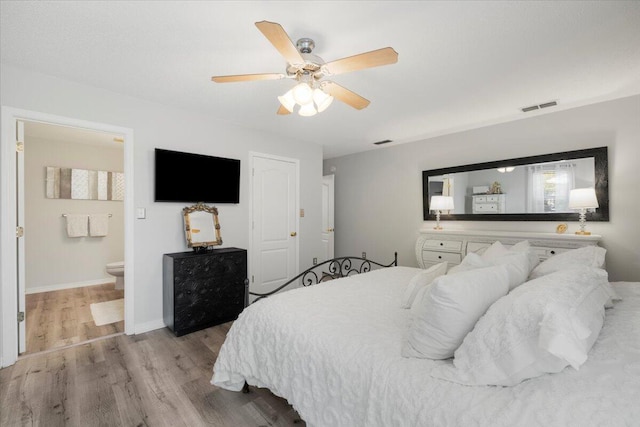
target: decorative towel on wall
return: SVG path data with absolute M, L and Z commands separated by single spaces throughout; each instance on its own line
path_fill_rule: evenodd
M 85 214 L 66 214 L 67 229 L 67 233 L 69 237 L 83 237 L 88 236 L 88 219 L 89 215 Z
M 46 198 L 63 199 L 90 200 L 113 200 L 120 201 L 124 200 L 124 173 L 120 172 L 101 171 L 54 167 L 46 167 Z
M 89 230 L 90 236 L 96 237 L 101 236 L 106 236 L 108 233 L 109 214 L 89 214 Z

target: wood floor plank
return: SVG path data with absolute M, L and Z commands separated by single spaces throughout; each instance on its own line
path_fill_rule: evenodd
M 0 423 L 1 427 L 26 425 L 83 427 L 102 426 L 211 426 L 215 427 L 304 426 L 295 410 L 284 400 L 263 389 L 251 387 L 248 394 L 227 391 L 211 385 L 212 366 L 231 323 L 228 323 L 176 338 L 167 328 L 133 336 L 121 335 L 66 349 L 36 355 L 21 359 L 13 366 L 0 370 Z
M 24 354 L 30 354 L 79 343 L 92 339 L 124 331 L 124 321 L 101 326 L 96 326 L 90 311 L 90 304 L 124 298 L 124 290 L 115 289 L 115 283 L 106 283 L 106 284 L 54 291 L 26 295 L 26 332 L 27 350 Z

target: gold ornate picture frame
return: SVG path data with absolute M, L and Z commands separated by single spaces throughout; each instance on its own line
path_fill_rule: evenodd
M 218 218 L 218 211 L 216 207 L 205 206 L 202 202 L 195 205 L 183 208 L 186 238 L 188 247 L 196 249 L 205 249 L 208 247 L 222 245 L 222 241 L 220 231 L 220 226 Z

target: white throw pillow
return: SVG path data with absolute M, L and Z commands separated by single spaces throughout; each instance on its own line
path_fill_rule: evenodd
M 509 251 L 500 241 L 496 241 L 484 251 L 481 255 L 483 259 L 487 261 L 491 261 L 503 256 L 509 253 Z
M 513 252 L 522 252 L 526 254 L 530 264 L 529 269 L 530 272 L 539 265 L 540 259 L 538 253 L 532 248 L 527 240 L 516 243 L 509 250 Z
M 478 320 L 494 302 L 508 292 L 508 272 L 505 266 L 494 266 L 437 277 L 430 287 L 430 292 L 423 292 L 421 301 L 416 300 L 416 309 L 411 311 L 415 313 L 410 323 L 406 341 L 403 343 L 402 354 L 405 357 L 444 359 L 451 357 Z
M 594 245 L 590 245 L 560 253 L 549 258 L 539 264 L 530 274 L 529 279 L 530 280 L 564 269 L 580 266 L 600 268 L 603 268 L 605 260 L 606 249 Z
M 556 373 L 570 365 L 577 369 L 587 358 L 587 354 L 598 336 L 604 319 L 604 304 L 608 297 L 602 284 L 609 281 L 605 270 L 588 267 L 581 267 L 559 271 L 525 283 L 494 303 L 466 337 L 455 353 L 453 365 L 437 367 L 430 375 L 465 385 L 490 385 L 513 386 L 526 379 L 536 377 L 546 373 Z
M 527 254 L 523 252 L 507 250 L 500 242 L 496 242 L 481 255 L 474 253 L 469 253 L 458 266 L 453 267 L 449 270 L 448 275 L 454 274 L 479 268 L 485 268 L 498 265 L 506 265 L 509 276 L 509 290 L 513 289 L 526 281 L 530 272 L 530 261 Z
M 448 264 L 447 262 L 442 262 L 416 274 L 411 280 L 408 285 L 402 298 L 401 304 L 401 308 L 410 309 L 419 290 L 427 286 L 432 283 L 434 279 L 446 273 Z
M 486 268 L 492 266 L 489 262 L 484 260 L 481 255 L 472 252 L 467 254 L 460 264 L 452 267 L 448 270 L 447 275 L 452 275 L 458 273 L 476 269 L 481 268 Z

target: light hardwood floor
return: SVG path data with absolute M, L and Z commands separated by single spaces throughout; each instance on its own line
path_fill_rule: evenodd
M 106 336 L 124 331 L 124 321 L 101 326 L 96 326 L 91 315 L 90 304 L 124 298 L 124 290 L 117 290 L 114 283 L 31 294 L 25 295 L 26 315 L 26 354 L 30 354 L 83 342 L 98 337 Z
M 266 390 L 251 387 L 248 394 L 231 392 L 214 387 L 209 383 L 214 362 L 231 323 L 227 323 L 177 338 L 167 328 L 133 336 L 121 335 L 78 346 L 20 359 L 15 365 L 0 370 L 0 426 L 216 426 L 221 427 L 306 425 L 287 402 Z

